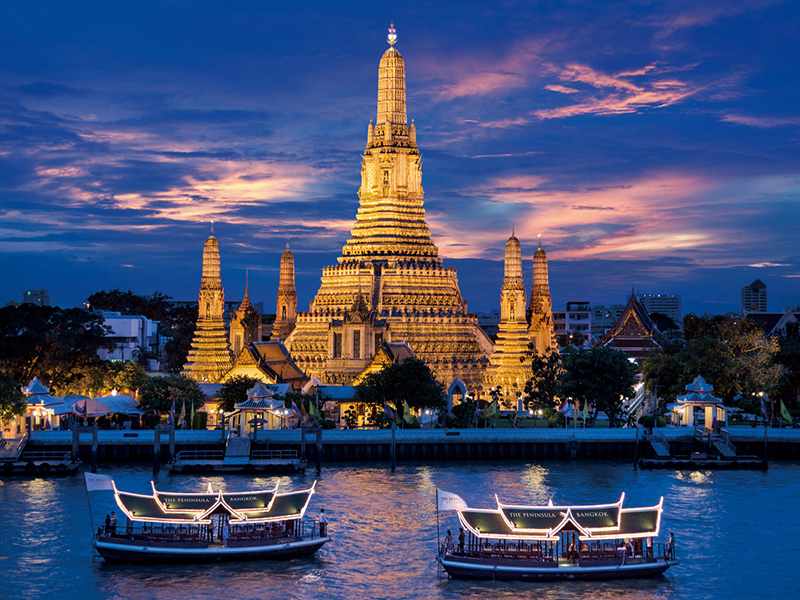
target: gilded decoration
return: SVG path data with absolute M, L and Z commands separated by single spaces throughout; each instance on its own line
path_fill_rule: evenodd
M 299 366 L 307 373 L 326 383 L 349 384 L 366 369 L 382 343 L 406 341 L 418 357 L 427 362 L 438 379 L 447 384 L 459 376 L 472 390 L 481 390 L 492 343 L 477 324 L 477 317 L 469 314 L 459 289 L 455 269 L 444 267 L 427 225 L 423 202 L 422 171 L 414 124 L 408 125 L 406 113 L 405 66 L 400 52 L 393 45 L 384 53 L 379 66 L 377 119 L 368 126 L 367 142 L 362 161 L 359 204 L 354 225 L 337 264 L 323 269 L 320 287 L 307 313 L 298 313 L 295 328 L 285 341 Z

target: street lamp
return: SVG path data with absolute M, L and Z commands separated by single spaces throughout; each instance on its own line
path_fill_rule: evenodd
M 538 411 L 538 416 L 537 423 L 536 427 L 538 428 L 538 420 L 542 419 L 543 411 L 544 410 L 540 409 Z

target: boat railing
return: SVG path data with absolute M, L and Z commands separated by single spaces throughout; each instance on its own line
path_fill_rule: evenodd
M 299 453 L 295 450 L 285 450 L 255 450 L 251 452 L 251 460 L 274 460 L 278 459 L 283 460 L 297 459 Z
M 174 462 L 179 463 L 183 461 L 203 461 L 216 460 L 221 461 L 224 457 L 224 452 L 219 450 L 186 450 L 177 452 Z
M 479 544 L 472 544 L 461 550 L 457 547 L 453 549 L 452 555 L 458 557 L 500 560 L 522 560 L 556 564 L 557 562 L 553 549 L 535 542 L 528 544 L 521 541 L 517 543 L 499 542 L 495 543 L 487 542 Z M 616 542 L 609 542 L 595 545 L 590 548 L 583 547 L 576 555 L 577 563 L 593 563 L 602 562 L 623 564 L 627 561 L 675 560 L 674 553 L 670 553 L 668 543 L 662 542 L 654 542 L 650 548 L 644 545 L 632 555 L 628 555 L 626 550 L 619 548 Z M 450 554 L 446 544 L 442 542 L 439 552 L 442 557 Z
M 58 463 L 71 461 L 71 451 L 27 451 L 22 453 L 20 460 L 24 462 L 54 462 Z

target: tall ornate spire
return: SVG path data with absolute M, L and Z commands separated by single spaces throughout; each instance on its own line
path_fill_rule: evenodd
M 271 339 L 277 339 L 284 340 L 293 330 L 296 322 L 297 300 L 295 285 L 295 268 L 293 255 L 289 248 L 289 244 L 287 241 L 286 248 L 281 257 L 280 266 L 280 274 L 276 306 L 276 317 L 273 327 Z
M 220 274 L 220 254 L 218 241 L 212 233 L 204 244 L 202 274 L 198 306 L 198 319 L 195 334 L 183 373 L 199 382 L 215 383 L 219 381 L 232 365 L 228 335 L 223 318 L 224 306 L 224 294 Z
M 404 60 L 394 45 L 397 39 L 393 25 L 390 28 L 388 41 L 390 45 L 380 60 L 379 71 L 377 125 L 388 123 L 405 126 L 407 124 L 406 105 Z
M 538 353 L 544 353 L 547 349 L 555 346 L 552 318 L 552 304 L 549 286 L 548 266 L 546 253 L 541 246 L 541 234 L 539 234 L 539 246 L 533 256 L 533 283 L 530 301 L 527 312 L 529 323 L 529 333 Z
M 359 208 L 350 238 L 344 248 L 340 263 L 349 264 L 365 261 L 389 263 L 397 261 L 410 262 L 439 263 L 438 250 L 431 239 L 424 212 L 421 166 L 414 125 L 407 126 L 404 60 L 393 44 L 383 55 L 379 64 L 377 116 L 376 125 L 368 127 L 368 138 L 362 164 Z

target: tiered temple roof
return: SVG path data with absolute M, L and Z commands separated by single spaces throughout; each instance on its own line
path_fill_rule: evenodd
M 378 109 L 376 123 L 369 125 L 367 143 L 363 158 L 356 221 L 337 265 L 324 268 L 320 287 L 308 313 L 298 313 L 296 327 L 285 341 L 297 363 L 307 374 L 329 384 L 349 384 L 365 369 L 383 341 L 406 340 L 417 356 L 427 362 L 437 377 L 446 384 L 459 377 L 474 389 L 482 388 L 485 365 L 493 344 L 479 327 L 475 316 L 468 314 L 467 305 L 460 292 L 455 269 L 443 267 L 426 222 L 421 181 L 421 164 L 414 124 L 408 125 L 406 116 L 404 60 L 393 44 L 384 54 L 379 64 Z

